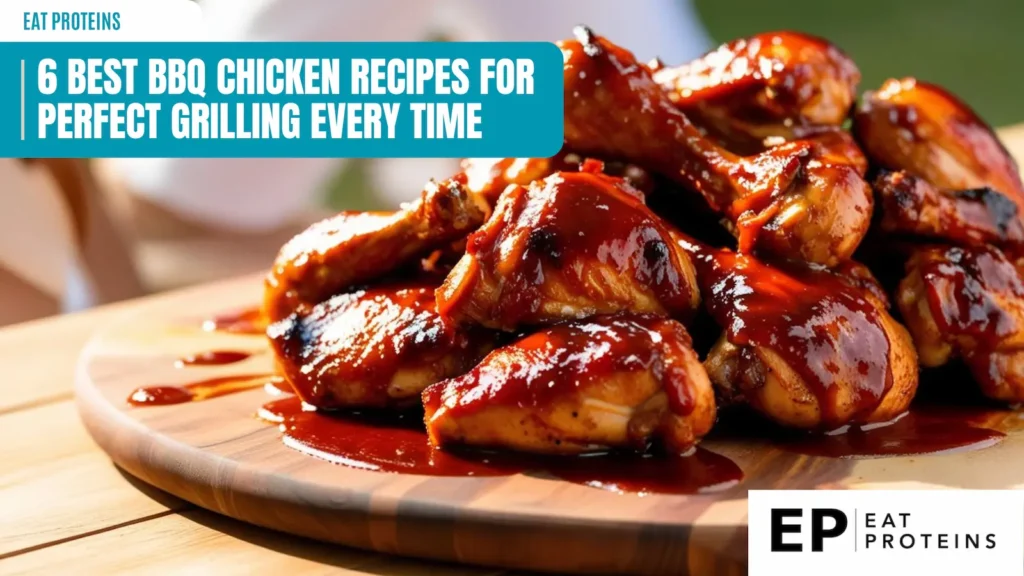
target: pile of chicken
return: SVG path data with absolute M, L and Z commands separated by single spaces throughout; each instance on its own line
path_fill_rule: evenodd
M 564 57 L 564 149 L 557 157 L 466 160 L 461 173 L 426 185 L 418 199 L 393 213 L 341 213 L 309 228 L 284 246 L 267 280 L 264 310 L 278 366 L 303 401 L 319 409 L 403 409 L 422 403 L 431 441 L 439 446 L 461 445 L 566 454 L 621 448 L 644 449 L 652 442 L 683 454 L 708 433 L 716 419 L 716 403 L 744 403 L 783 426 L 815 430 L 887 422 L 905 412 L 917 389 L 919 365 L 933 367 L 958 359 L 968 366 L 986 395 L 1007 402 L 1024 401 L 1024 288 L 1021 281 L 1024 191 L 1015 163 L 990 129 L 962 103 L 938 87 L 911 79 L 891 80 L 855 102 L 860 73 L 850 58 L 824 40 L 788 31 L 733 41 L 687 65 L 639 64 L 630 52 L 582 27 L 559 45 Z M 717 342 L 699 355 L 687 330 L 699 318 L 717 325 Z

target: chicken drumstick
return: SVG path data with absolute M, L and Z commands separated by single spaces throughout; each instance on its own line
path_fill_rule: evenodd
M 706 247 L 684 238 L 679 243 L 693 255 L 707 309 L 725 332 L 704 361 L 711 378 L 725 397 L 741 400 L 780 424 L 792 427 L 829 430 L 846 425 L 888 421 L 906 411 L 918 384 L 917 360 L 913 344 L 906 330 L 887 314 L 887 303 L 877 295 L 871 281 L 858 266 L 849 276 L 820 268 L 795 268 L 791 270 L 768 266 L 748 256 Z
M 855 99 L 860 73 L 854 62 L 840 50 L 826 40 L 797 32 L 782 31 L 765 33 L 727 43 L 688 64 L 670 68 L 654 63 L 654 80 L 665 89 L 673 103 L 698 125 L 735 152 L 754 153 L 761 149 L 765 140 L 771 138 L 800 139 L 843 124 Z
M 584 28 L 577 28 L 577 39 L 560 42 L 564 58 L 565 138 L 568 148 L 600 157 L 623 159 L 659 172 L 702 194 L 711 207 L 732 221 L 741 252 L 762 251 L 771 256 L 815 262 L 831 266 L 849 258 L 866 232 L 870 218 L 872 200 L 869 188 L 860 181 L 846 182 L 847 172 L 821 178 L 801 177 L 804 170 L 815 163 L 814 143 L 807 141 L 788 142 L 771 148 L 755 156 L 740 157 L 712 142 L 680 111 L 653 78 L 648 68 L 637 62 L 631 53 Z
M 350 287 L 382 277 L 402 264 L 464 236 L 483 223 L 487 207 L 479 204 L 476 197 L 469 194 L 461 180 L 451 179 L 439 183 L 431 181 L 424 189 L 419 199 L 396 212 L 344 212 L 313 225 L 292 239 L 283 246 L 266 280 L 263 313 L 271 323 L 283 319 L 301 308 L 309 308 Z
M 1017 402 L 1024 400 L 1024 286 L 1020 274 L 1021 208 L 1024 204 L 1024 189 L 1015 163 L 991 129 L 966 105 L 939 87 L 910 79 L 887 81 L 880 91 L 867 94 L 855 117 L 855 131 L 874 163 L 897 172 L 882 175 L 876 184 L 883 205 L 882 230 L 922 236 L 950 244 L 914 248 L 906 265 L 906 275 L 897 288 L 896 302 L 914 338 L 922 366 L 938 366 L 961 356 L 986 395 L 999 400 Z

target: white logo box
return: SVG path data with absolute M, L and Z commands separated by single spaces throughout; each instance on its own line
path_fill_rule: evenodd
M 931 490 L 907 491 L 841 491 L 819 490 L 795 491 L 749 491 L 748 508 L 748 532 L 749 574 L 753 576 L 781 575 L 798 576 L 884 575 L 889 574 L 930 576 L 953 575 L 1024 575 L 1024 491 Z M 775 547 L 792 551 L 773 550 L 773 528 L 776 534 Z M 841 532 L 836 520 L 848 524 Z M 817 543 L 821 551 L 812 550 Z

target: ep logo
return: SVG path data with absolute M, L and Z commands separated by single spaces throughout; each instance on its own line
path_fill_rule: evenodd
M 823 552 L 825 539 L 835 538 L 845 533 L 849 524 L 847 516 L 843 511 L 833 508 L 814 508 L 806 510 L 799 508 L 770 508 L 770 536 L 771 540 L 770 551 L 775 552 L 803 552 L 808 538 L 803 535 L 809 534 L 809 549 L 813 552 Z
M 747 511 L 748 545 L 748 573 L 752 576 L 822 576 L 858 576 L 878 574 L 925 574 L 929 576 L 961 576 L 974 573 L 1024 576 L 1024 516 L 1024 491 L 1004 490 L 749 490 Z

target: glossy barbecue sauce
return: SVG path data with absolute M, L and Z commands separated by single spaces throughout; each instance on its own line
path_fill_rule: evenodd
M 931 315 L 940 332 L 951 338 L 965 338 L 974 343 L 969 350 L 964 350 L 964 361 L 970 368 L 974 379 L 995 398 L 1006 389 L 1004 373 L 1013 367 L 1001 364 L 1012 361 L 1005 355 L 996 353 L 1006 340 L 1021 330 L 1016 303 L 1024 300 L 1024 284 L 1013 262 L 997 249 L 990 247 L 948 247 L 934 246 L 916 250 L 908 266 L 920 274 L 925 298 Z
M 183 357 L 176 361 L 175 365 L 178 367 L 195 366 L 213 366 L 231 364 L 244 361 L 253 355 L 251 352 L 232 350 L 213 350 Z
M 615 492 L 643 494 L 664 493 L 686 494 L 729 488 L 741 480 L 742 472 L 730 459 L 698 447 L 690 456 L 671 456 L 609 453 L 582 457 L 546 457 L 508 452 L 443 450 L 432 447 L 422 426 L 421 415 L 415 414 L 382 416 L 365 414 L 326 415 L 304 406 L 297 397 L 271 401 L 260 410 L 260 417 L 281 426 L 283 443 L 306 454 L 351 467 L 393 473 L 407 473 L 434 476 L 502 476 L 520 473 L 534 473 Z
M 843 425 L 873 411 L 893 383 L 888 361 L 890 345 L 877 308 L 863 295 L 878 288 L 869 278 L 861 277 L 858 270 L 846 270 L 846 278 L 818 269 L 790 270 L 766 266 L 751 258 L 686 241 L 682 243 L 693 256 L 707 305 L 714 319 L 725 328 L 729 341 L 741 346 L 762 346 L 774 350 L 802 377 L 825 410 L 821 418 L 826 432 L 809 433 L 783 430 L 761 421 L 760 435 L 768 434 L 783 449 L 813 455 L 839 458 L 904 456 L 986 448 L 999 442 L 1005 435 L 997 429 L 1016 419 L 1013 412 L 965 405 L 950 407 L 950 398 L 963 399 L 963 388 L 941 399 L 925 398 L 929 394 L 920 392 L 910 411 L 887 423 Z M 843 382 L 856 387 L 852 419 L 836 413 L 835 395 Z M 853 366 L 855 371 L 843 371 L 842 366 Z
M 750 257 L 723 250 L 707 248 L 684 240 L 682 244 L 693 255 L 708 310 L 719 326 L 723 327 L 730 342 L 741 347 L 763 347 L 774 351 L 801 376 L 822 407 L 822 423 L 826 429 L 835 428 L 874 410 L 892 385 L 892 375 L 889 365 L 890 344 L 878 308 L 865 298 L 863 290 L 827 271 L 814 269 L 785 271 L 780 267 L 769 267 Z M 845 383 L 853 387 L 853 418 L 836 412 L 836 397 Z
M 656 493 L 696 493 L 729 488 L 742 480 L 742 472 L 730 459 L 700 447 L 687 456 L 631 452 L 602 453 L 580 457 L 547 457 L 518 453 L 434 448 L 424 429 L 422 414 L 391 411 L 337 414 L 318 412 L 293 395 L 283 377 L 264 374 L 248 374 L 207 379 L 181 386 L 150 386 L 133 391 L 127 402 L 137 406 L 173 404 L 205 400 L 262 386 L 272 395 L 280 397 L 262 406 L 258 417 L 281 426 L 283 443 L 294 450 L 335 463 L 361 469 L 438 476 L 500 476 L 521 473 L 536 473 L 619 493 L 651 494 Z M 593 360 L 585 365 L 592 375 L 601 370 L 653 370 L 671 383 L 677 369 L 667 355 L 653 352 L 662 338 L 680 338 L 688 342 L 688 336 L 681 326 L 671 321 L 650 319 L 651 327 L 611 319 L 614 330 L 602 335 L 599 331 L 587 333 L 556 329 L 555 341 L 578 356 L 564 357 L 560 367 L 550 363 L 542 376 L 570 382 L 565 371 L 584 367 L 581 361 Z M 665 385 L 673 410 L 684 414 L 693 409 L 686 382 L 675 380 L 675 386 Z M 234 359 L 243 352 L 213 351 L 182 358 L 178 366 L 193 366 Z M 404 297 L 406 309 L 417 311 L 416 301 L 430 298 L 416 289 L 388 293 L 388 299 Z M 613 347 L 623 354 L 608 354 L 604 347 Z M 539 403 L 545 402 L 543 391 L 532 400 Z
M 429 414 L 443 408 L 446 417 L 461 418 L 495 406 L 509 406 L 515 409 L 544 410 L 568 395 L 578 394 L 599 396 L 600 391 L 590 388 L 604 386 L 609 377 L 621 373 L 648 374 L 667 394 L 672 412 L 683 417 L 693 412 L 694 401 L 682 349 L 691 346 L 690 337 L 682 325 L 675 321 L 643 316 L 621 315 L 594 318 L 585 322 L 563 323 L 540 330 L 506 346 L 481 362 L 466 374 L 448 381 L 443 386 L 433 386 L 424 393 L 423 402 Z
M 854 117 L 854 128 L 859 140 L 876 163 L 892 169 L 904 169 L 916 176 L 924 178 L 939 188 L 957 190 L 989 186 L 1004 193 L 1024 212 L 1024 193 L 1016 162 L 989 125 L 961 100 L 939 86 L 911 78 L 890 79 L 877 91 L 866 94 Z
M 540 180 L 556 172 L 596 171 L 612 176 L 622 177 L 631 185 L 645 194 L 651 192 L 654 187 L 653 177 L 643 169 L 635 165 L 621 162 L 596 162 L 574 153 L 564 150 L 550 158 L 470 158 L 462 161 L 461 166 L 466 178 L 466 185 L 469 190 L 484 197 L 491 206 L 495 205 L 499 196 L 510 184 L 527 185 L 536 180 Z
M 204 321 L 202 325 L 204 330 L 243 334 L 262 335 L 266 327 L 260 308 L 254 307 L 218 315 Z
M 581 26 L 574 29 L 576 39 L 559 42 L 564 58 L 564 132 L 566 143 L 575 150 L 596 156 L 639 160 L 681 184 L 702 194 L 716 211 L 724 211 L 735 198 L 742 195 L 735 183 L 751 174 L 729 174 L 731 170 L 742 164 L 737 157 L 709 141 L 672 102 L 665 90 L 654 81 L 648 68 L 637 62 L 633 54 Z M 764 171 L 750 162 L 750 170 L 768 176 L 777 166 L 765 167 Z M 785 167 L 793 173 L 800 165 Z M 614 102 L 616 106 L 606 106 L 604 102 Z
M 423 425 L 422 414 L 393 412 L 331 414 L 317 411 L 294 396 L 283 378 L 263 374 L 231 376 L 204 380 L 181 386 L 151 386 L 135 390 L 127 401 L 135 406 L 154 406 L 206 400 L 263 386 L 270 395 L 280 397 L 263 405 L 258 412 L 259 418 L 281 426 L 283 444 L 294 450 L 338 464 L 366 470 L 436 476 L 502 476 L 528 472 L 537 472 L 576 483 L 621 493 L 696 493 L 728 488 L 742 480 L 742 471 L 728 458 L 701 448 L 686 456 L 621 453 L 600 454 L 584 457 L 544 457 L 508 452 L 489 452 L 470 450 L 440 450 L 431 445 Z
M 280 376 L 263 373 L 215 377 L 201 380 L 182 385 L 156 385 L 141 387 L 133 391 L 127 399 L 128 403 L 137 406 L 175 404 L 206 400 L 260 387 L 271 389 L 289 391 L 288 386 Z
M 447 317 L 463 308 L 478 308 L 505 328 L 554 321 L 540 305 L 551 297 L 544 291 L 559 283 L 590 306 L 606 312 L 621 310 L 624 304 L 633 304 L 635 290 L 646 294 L 655 304 L 675 318 L 691 316 L 695 300 L 682 259 L 668 243 L 672 240 L 664 223 L 643 203 L 642 194 L 619 178 L 598 174 L 600 163 L 588 162 L 583 173 L 561 172 L 526 187 L 510 188 L 504 193 L 494 216 L 467 240 L 467 254 L 474 261 L 475 271 L 471 276 L 447 282 L 438 293 L 438 311 Z M 492 274 L 497 269 L 504 273 L 488 282 L 501 287 L 499 294 L 482 294 L 476 285 L 484 274 Z M 605 271 L 614 277 L 603 278 Z
M 862 426 L 851 426 L 826 434 L 808 434 L 771 425 L 758 426 L 759 433 L 772 438 L 774 444 L 787 451 L 834 458 L 866 458 L 921 455 L 978 450 L 998 444 L 1008 433 L 1024 429 L 1024 412 L 986 398 L 977 387 L 965 366 L 947 365 L 941 368 L 922 370 L 920 384 L 909 411 L 889 422 Z
M 279 368 L 305 400 L 325 409 L 353 405 L 385 407 L 395 403 L 389 390 L 396 372 L 421 373 L 438 378 L 468 370 L 493 345 L 494 335 L 488 331 L 472 327 L 458 329 L 442 320 L 435 308 L 435 285 L 408 284 L 360 290 L 338 295 L 311 308 L 308 313 L 293 315 L 270 326 L 267 331 Z M 416 401 L 416 390 L 404 400 Z M 344 396 L 345 392 L 358 393 L 358 397 Z
M 318 412 L 294 398 L 270 402 L 259 412 L 263 419 L 280 424 L 284 443 L 294 449 L 335 463 L 373 470 L 443 476 L 488 476 L 536 472 L 573 482 L 618 492 L 639 493 L 691 493 L 732 486 L 743 474 L 730 460 L 701 448 L 688 457 L 631 453 L 602 454 L 583 457 L 543 457 L 521 453 L 434 448 L 424 430 L 422 415 L 387 413 L 333 414 Z M 608 317 L 578 325 L 570 324 L 552 327 L 515 343 L 519 360 L 492 367 L 494 373 L 485 374 L 491 365 L 486 361 L 450 387 L 462 401 L 453 410 L 455 418 L 489 405 L 515 405 L 542 409 L 569 392 L 569 385 L 585 390 L 590 385 L 601 385 L 601 376 L 619 372 L 649 372 L 665 387 L 672 411 L 683 416 L 693 410 L 693 401 L 677 347 L 689 345 L 689 337 L 679 323 L 662 319 L 638 317 Z M 459 382 L 486 390 L 459 390 Z M 439 393 L 424 400 L 429 407 Z
M 889 344 L 876 309 L 849 283 L 821 270 L 787 271 L 765 267 L 752 259 L 695 245 L 689 246 L 703 281 L 709 310 L 736 343 L 771 347 L 795 368 L 828 408 L 841 376 L 858 382 L 857 413 L 871 411 L 892 383 L 887 363 Z M 281 426 L 283 442 L 293 449 L 343 465 L 387 472 L 447 476 L 489 476 L 533 472 L 617 492 L 645 493 L 693 493 L 735 485 L 743 474 L 731 460 L 700 447 L 687 457 L 630 453 L 601 454 L 583 457 L 541 457 L 525 454 L 436 449 L 431 446 L 418 415 L 325 414 L 304 406 L 298 398 L 290 395 L 264 405 L 259 416 Z M 998 429 L 1024 428 L 1024 422 L 1016 412 L 995 409 L 949 408 L 917 402 L 911 412 L 889 423 L 842 429 L 836 433 L 815 435 L 780 433 L 773 438 L 786 450 L 833 458 L 901 456 L 983 448 L 997 443 L 1004 436 Z M 130 401 L 135 404 L 160 404 L 202 400 L 282 380 L 265 374 L 210 379 L 183 386 L 152 387 L 136 391 Z M 642 366 L 652 362 L 650 342 L 636 349 L 589 334 L 584 347 L 596 367 L 601 365 L 603 345 L 627 347 L 609 356 Z M 503 400 L 541 404 L 548 400 L 543 386 Z M 961 296 L 960 311 L 982 311 L 967 284 L 955 290 Z M 857 338 L 848 342 L 826 328 L 835 322 L 847 323 Z M 556 345 L 572 349 L 582 343 L 583 334 L 558 334 Z M 554 372 L 534 376 L 568 381 L 555 365 L 537 368 Z M 222 317 L 218 324 L 231 327 L 241 314 Z M 582 369 L 584 355 L 561 364 Z M 674 399 L 676 408 L 688 406 L 689 398 L 681 394 Z M 843 374 L 839 366 L 855 366 L 856 375 Z M 841 420 L 834 414 L 823 414 L 825 422 Z
M 177 404 L 214 398 L 263 386 L 269 392 L 290 391 L 290 387 L 280 376 L 263 373 L 239 374 L 203 379 L 182 385 L 156 385 L 141 387 L 133 391 L 127 399 L 128 403 L 136 406 Z M 254 353 L 236 350 L 212 350 L 182 357 L 174 362 L 175 367 L 182 368 L 228 365 L 241 362 L 251 357 Z
M 938 405 L 919 405 L 890 422 L 864 426 L 850 426 L 825 434 L 797 434 L 780 431 L 776 439 L 782 449 L 805 454 L 835 458 L 863 458 L 938 454 L 983 449 L 999 443 L 1005 436 L 1003 432 L 987 427 L 1018 418 L 1014 412 L 978 409 L 971 407 L 944 408 Z
M 925 296 L 933 317 L 941 333 L 974 338 L 982 348 L 992 348 L 1003 339 L 1017 332 L 1019 327 L 1015 321 L 1015 314 L 1001 308 L 1002 303 L 1024 300 L 1024 284 L 1012 263 L 998 249 L 987 247 L 930 247 L 918 250 L 913 257 L 912 265 L 918 269 L 925 284 Z

